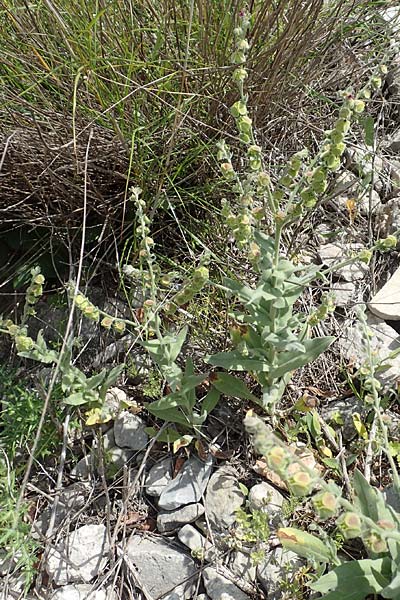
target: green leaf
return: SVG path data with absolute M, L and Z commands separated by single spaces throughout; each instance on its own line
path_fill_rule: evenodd
M 205 420 L 207 417 L 217 405 L 219 401 L 220 397 L 220 392 L 216 388 L 212 387 L 203 400 L 201 404 L 201 413 Z
M 164 408 L 166 409 L 150 408 L 148 405 L 147 407 L 150 413 L 157 417 L 166 422 L 170 422 L 179 424 L 188 427 L 192 426 L 192 422 L 188 417 L 187 418 L 179 407 L 173 408 Z
M 321 598 L 323 600 L 364 600 L 370 594 L 374 594 L 378 593 L 390 582 L 391 572 L 390 560 L 387 557 L 378 559 L 366 559 L 355 561 L 350 561 L 338 566 L 309 586 L 313 590 L 322 593 L 331 592 Z
M 87 403 L 87 399 L 82 392 L 76 392 L 78 393 L 73 393 L 66 397 L 64 401 L 66 405 L 79 406 Z
M 93 390 L 99 387 L 103 382 L 105 378 L 106 374 L 105 368 L 104 370 L 103 368 L 100 372 L 87 379 L 86 384 L 86 389 L 91 390 Z
M 182 434 L 178 432 L 170 427 L 167 428 L 160 433 L 153 427 L 148 427 L 143 430 L 151 437 L 155 437 L 157 434 L 157 441 L 165 443 L 172 443 L 181 438 Z
M 170 358 L 171 362 L 175 361 L 180 353 L 183 345 L 187 336 L 188 328 L 187 326 L 182 329 L 170 343 Z
M 370 518 L 375 522 L 379 521 L 381 519 L 385 519 L 392 520 L 392 516 L 389 510 L 386 506 L 383 496 L 379 491 L 371 486 L 359 470 L 356 469 L 353 476 L 353 484 L 356 495 L 357 503 L 362 514 Z
M 369 115 L 362 119 L 362 123 L 364 131 L 364 136 L 366 145 L 372 147 L 374 146 L 374 140 L 375 136 L 374 127 L 374 120 L 372 116 Z
M 381 590 L 380 595 L 384 598 L 392 599 L 396 600 L 396 599 L 400 598 L 400 572 L 397 572 L 392 580 L 386 587 Z
M 294 552 L 302 557 L 324 563 L 330 563 L 335 559 L 336 559 L 334 547 L 330 547 L 327 543 L 320 540 L 319 538 L 301 530 L 294 528 L 289 527 L 285 528 L 279 528 L 277 532 L 278 537 L 283 547 Z
M 303 343 L 306 349 L 305 353 L 301 354 L 293 352 L 284 352 L 279 355 L 278 360 L 278 366 L 270 370 L 270 378 L 279 379 L 289 372 L 293 371 L 313 361 L 331 345 L 335 338 L 331 336 L 321 337 L 310 340 L 305 340 Z
M 260 400 L 256 396 L 252 394 L 246 385 L 243 381 L 227 373 L 222 372 L 218 372 L 212 380 L 212 385 L 220 392 L 228 396 L 253 401 L 259 404 Z
M 266 362 L 260 360 L 243 357 L 238 351 L 233 351 L 229 352 L 223 352 L 217 353 L 211 356 L 206 356 L 205 362 L 214 366 L 225 368 L 226 370 L 243 371 L 268 372 L 270 368 Z

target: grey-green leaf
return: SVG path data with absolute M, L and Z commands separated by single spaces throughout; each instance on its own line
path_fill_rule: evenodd
M 378 559 L 367 559 L 355 561 L 350 561 L 338 566 L 328 573 L 319 578 L 316 582 L 310 585 L 310 588 L 323 594 L 328 593 L 322 596 L 322 600 L 364 600 L 368 594 L 375 594 L 381 592 L 382 589 L 389 584 L 391 576 L 391 561 L 387 557 Z

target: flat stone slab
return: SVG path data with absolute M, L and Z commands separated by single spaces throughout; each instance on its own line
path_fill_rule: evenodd
M 140 417 L 126 411 L 122 411 L 114 423 L 114 435 L 117 446 L 131 449 L 135 451 L 142 450 L 147 444 L 148 440 L 148 436 L 144 430 L 146 426 Z
M 66 536 L 57 549 L 51 549 L 49 552 L 46 565 L 46 569 L 51 580 L 57 585 L 64 585 L 71 582 L 82 582 L 89 583 L 104 569 L 108 561 L 109 543 L 105 525 L 85 525 L 74 531 L 70 535 Z
M 184 506 L 174 511 L 163 512 L 158 514 L 157 521 L 157 527 L 160 533 L 172 532 L 186 524 L 194 521 L 204 514 L 204 505 L 197 503 Z
M 338 242 L 322 245 L 319 249 L 318 253 L 323 264 L 330 268 L 333 268 L 340 263 L 356 255 L 365 248 L 360 244 L 346 244 Z M 363 279 L 368 272 L 368 265 L 358 260 L 353 260 L 355 261 L 345 266 L 338 267 L 334 273 L 343 280 L 347 282 L 352 282 Z
M 172 480 L 172 462 L 171 458 L 167 457 L 156 463 L 150 470 L 145 481 L 145 490 L 148 495 L 159 497 L 165 488 Z
M 395 330 L 383 320 L 367 310 L 366 316 L 368 328 L 371 330 L 372 334 L 370 341 L 371 348 L 373 352 L 377 353 L 377 357 L 384 365 L 389 354 L 400 348 L 400 337 L 396 330 Z M 358 369 L 366 359 L 362 332 L 359 323 L 355 320 L 345 321 L 342 328 L 343 334 L 338 341 L 342 355 L 346 360 L 352 362 Z M 387 388 L 391 388 L 396 386 L 399 379 L 400 367 L 400 354 L 394 358 L 386 361 L 391 365 L 386 370 L 376 372 L 377 379 Z
M 267 594 L 268 600 L 279 600 L 282 596 L 282 583 L 286 581 L 290 581 L 296 571 L 297 571 L 303 566 L 305 561 L 294 553 L 281 547 L 277 547 L 267 555 L 264 561 L 257 566 L 257 577 L 263 589 Z
M 205 502 L 206 514 L 212 527 L 218 529 L 230 528 L 236 520 L 236 511 L 241 507 L 244 502 L 245 498 L 244 494 L 240 487 L 237 479 L 231 471 L 222 468 L 213 474 L 208 485 Z
M 102 589 L 94 590 L 92 585 L 88 584 L 76 584 L 74 585 L 68 585 L 59 589 L 51 596 L 51 600 L 116 600 L 116 596 L 112 590 L 108 590 Z
M 165 510 L 173 510 L 183 505 L 196 503 L 200 501 L 204 493 L 211 474 L 213 462 L 211 457 L 205 463 L 192 455 L 186 462 L 176 478 L 171 481 L 164 489 L 159 499 L 159 508 Z
M 232 582 L 224 577 L 213 567 L 206 567 L 203 572 L 203 580 L 206 591 L 209 597 L 213 600 L 250 600 L 250 597 L 241 590 Z
M 385 320 L 392 320 L 396 321 L 400 320 L 400 266 L 392 276 L 376 295 L 371 300 L 368 306 L 371 312 L 377 316 Z
M 190 556 L 160 538 L 146 538 L 139 535 L 132 535 L 126 546 L 126 554 L 136 571 L 135 584 L 145 590 L 148 595 L 154 599 L 167 597 L 175 600 L 187 600 L 192 597 L 196 588 L 198 567 Z

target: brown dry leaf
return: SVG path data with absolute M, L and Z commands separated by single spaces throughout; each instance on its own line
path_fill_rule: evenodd
M 173 480 L 175 478 L 183 467 L 183 466 L 186 461 L 187 460 L 183 457 L 178 457 L 175 462 L 172 476 Z
M 208 450 L 200 440 L 197 440 L 195 443 L 195 447 L 197 451 L 198 455 L 201 460 L 206 461 L 206 460 L 208 456 Z
M 229 460 L 234 454 L 234 450 L 228 450 L 224 451 L 217 447 L 218 446 L 211 445 L 210 447 L 210 451 L 213 457 L 214 457 L 220 460 Z
M 329 398 L 333 396 L 335 392 L 325 391 L 313 386 L 308 386 L 306 389 L 311 393 L 316 396 L 324 398 Z
M 136 524 L 145 520 L 146 517 L 142 514 L 138 512 L 134 511 L 129 511 L 126 516 L 123 522 L 127 526 Z
M 349 217 L 350 222 L 353 226 L 355 218 L 357 215 L 357 200 L 353 198 L 349 198 L 346 202 L 346 206 L 349 216 Z

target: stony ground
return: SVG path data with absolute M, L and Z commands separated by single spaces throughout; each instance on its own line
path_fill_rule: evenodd
M 232 600 L 304 598 L 302 584 L 307 568 L 302 560 L 280 547 L 273 533 L 277 526 L 288 522 L 292 512 L 286 490 L 261 467 L 248 444 L 240 423 L 247 407 L 229 403 L 218 408 L 208 422 L 203 444 L 180 450 L 175 456 L 163 443 L 148 438 L 146 414 L 137 403 L 134 388 L 122 385 L 109 391 L 108 401 L 115 406 L 116 418 L 110 424 L 86 430 L 82 439 L 69 441 L 79 459 L 75 464 L 67 457 L 60 489 L 56 487 L 57 473 L 49 466 L 40 466 L 28 487 L 33 535 L 45 545 L 39 560 L 39 575 L 29 598 L 56 600 L 108 600 L 124 598 L 135 600 Z M 302 258 L 330 266 L 346 258 L 351 252 L 367 246 L 372 232 L 375 238 L 398 232 L 400 227 L 400 59 L 400 53 L 391 64 L 384 89 L 387 126 L 379 128 L 377 147 L 373 152 L 362 143 L 353 144 L 346 158 L 346 163 L 326 205 L 319 211 L 313 232 L 299 232 L 299 240 L 304 239 Z M 366 419 L 369 407 L 360 402 L 338 378 L 339 364 L 357 366 L 362 359 L 361 336 L 354 314 L 355 307 L 361 302 L 368 301 L 367 322 L 373 332 L 372 346 L 382 360 L 399 347 L 400 289 L 399 248 L 370 265 L 357 264 L 337 270 L 325 287 L 336 292 L 337 309 L 329 326 L 338 337 L 333 353 L 325 358 L 316 381 L 299 380 L 298 390 L 289 392 L 298 397 L 306 391 L 318 398 L 322 419 L 338 428 L 337 415 L 341 417 L 341 444 L 351 447 L 357 437 L 353 416 L 357 412 Z M 23 575 L 0 556 L 1 593 L 4 600 L 20 598 L 24 583 Z M 257 529 L 268 526 L 272 533 L 267 540 L 250 534 L 238 512 L 242 507 L 248 514 L 258 508 L 264 516 Z M 397 389 L 400 365 L 400 353 L 380 375 L 386 390 Z M 373 171 L 372 187 L 353 211 L 348 199 L 359 196 L 360 164 L 364 175 Z M 93 367 L 116 358 L 132 340 L 124 339 L 118 349 L 114 343 L 91 361 Z M 385 410 L 391 438 L 400 441 L 397 403 L 392 401 Z M 399 502 L 387 488 L 387 500 L 399 511 Z M 93 343 L 94 332 L 89 328 L 82 335 Z M 120 409 L 120 404 L 129 401 L 131 409 Z M 258 557 L 257 565 L 251 556 L 256 550 Z M 386 484 L 384 475 L 377 484 Z

